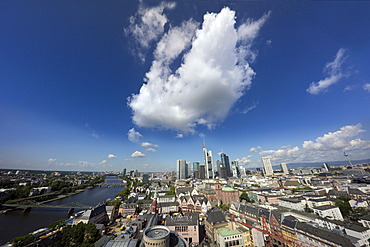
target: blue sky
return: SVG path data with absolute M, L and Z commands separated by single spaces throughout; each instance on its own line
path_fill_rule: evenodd
M 324 162 L 344 159 L 343 151 L 347 152 L 352 160 L 370 158 L 370 31 L 370 1 L 178 1 L 174 2 L 144 1 L 2 1 L 0 16 L 0 167 L 20 169 L 73 170 L 97 171 L 131 169 L 142 171 L 174 171 L 176 160 L 201 161 L 203 139 L 216 158 L 218 153 L 223 151 L 246 168 L 261 166 L 261 156 L 271 156 L 273 164 L 297 162 Z

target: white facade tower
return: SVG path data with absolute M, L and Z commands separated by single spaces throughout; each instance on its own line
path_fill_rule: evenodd
M 262 161 L 264 170 L 264 175 L 267 176 L 273 176 L 274 174 L 271 162 L 269 157 L 262 157 Z
M 177 160 L 177 179 L 181 180 L 182 179 L 186 179 L 186 172 L 187 174 L 186 169 L 187 169 L 186 165 L 186 161 L 184 160 Z
M 280 164 L 283 174 L 289 174 L 289 171 L 287 167 L 286 163 L 280 163 Z
M 206 179 L 212 179 L 214 178 L 213 163 L 212 155 L 212 151 L 207 151 L 205 144 L 203 144 L 204 161 L 205 165 Z

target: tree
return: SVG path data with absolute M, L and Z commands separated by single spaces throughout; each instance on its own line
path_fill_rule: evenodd
M 347 217 L 351 213 L 352 209 L 348 201 L 342 200 L 338 200 L 335 202 L 335 206 L 339 207 L 340 210 L 343 216 L 343 217 Z
M 246 192 L 242 192 L 240 196 L 240 200 L 243 201 L 244 200 L 248 202 L 252 202 L 251 201 L 247 193 Z
M 29 234 L 27 235 L 14 238 L 9 241 L 14 244 L 12 245 L 16 247 L 20 246 L 24 246 L 28 244 L 33 242 L 35 239 L 35 237 L 31 234 Z
M 230 204 L 220 204 L 215 206 L 217 207 L 224 211 L 228 211 L 230 208 Z
M 100 234 L 98 230 L 93 224 L 85 224 L 81 222 L 79 224 L 70 226 L 70 225 L 63 229 L 63 233 L 61 241 L 61 246 L 69 247 L 90 246 L 94 246 L 94 243 L 100 238 Z
M 175 195 L 175 187 L 171 185 L 170 188 L 170 189 L 167 193 L 166 191 L 166 195 Z

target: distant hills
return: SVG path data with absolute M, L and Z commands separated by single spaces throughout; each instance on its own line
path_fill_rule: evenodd
M 330 164 L 328 165 L 330 166 L 350 166 L 350 165 L 347 159 L 343 161 L 331 161 L 323 162 L 305 163 L 287 163 L 287 167 L 290 169 L 302 167 L 302 168 L 309 167 L 322 167 L 324 163 Z M 370 163 L 370 159 L 367 159 L 363 160 L 351 160 L 351 162 L 354 166 L 355 165 L 366 163 Z M 278 169 L 280 169 L 280 165 L 274 165 L 273 168 Z

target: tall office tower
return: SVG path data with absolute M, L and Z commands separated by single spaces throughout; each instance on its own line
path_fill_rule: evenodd
M 222 164 L 220 160 L 217 160 L 216 163 L 217 172 L 215 172 L 215 177 L 216 177 L 220 178 L 221 176 L 222 170 L 221 172 L 222 167 Z
M 244 167 L 240 166 L 239 167 L 239 168 L 241 176 L 246 176 L 246 169 Z
M 326 172 L 329 172 L 330 171 L 330 167 L 329 164 L 325 163 L 324 162 L 323 166 Z
M 264 175 L 267 176 L 273 176 L 274 174 L 271 162 L 269 157 L 262 157 L 262 161 L 264 170 Z
M 289 171 L 287 167 L 286 163 L 280 163 L 280 164 L 283 174 L 289 174 Z
M 200 168 L 199 165 L 200 167 L 200 162 L 193 162 L 193 175 L 195 179 L 199 179 L 200 178 L 199 175 L 200 175 L 199 172 Z
M 177 179 L 185 179 L 186 177 L 186 161 L 184 160 L 177 160 Z
M 211 179 L 214 178 L 213 163 L 212 155 L 212 151 L 207 151 L 205 144 L 203 144 L 203 149 L 204 157 L 206 172 L 206 177 L 207 179 Z
M 126 175 L 126 168 L 124 168 L 123 171 L 122 176 L 125 177 Z
M 229 157 L 226 154 L 222 153 L 220 154 L 221 158 L 221 161 L 226 171 L 226 175 L 227 177 L 231 177 L 233 175 L 231 170 L 230 167 Z
M 205 179 L 206 175 L 206 172 L 205 165 L 200 165 L 199 168 L 199 178 L 201 179 Z
M 189 178 L 191 173 L 190 171 L 191 165 L 190 167 L 190 162 L 185 162 L 185 178 Z
M 239 168 L 238 161 L 232 161 L 231 164 L 231 168 L 233 177 L 237 178 L 240 177 L 240 173 Z

